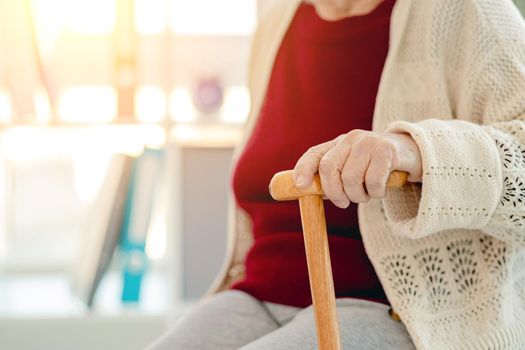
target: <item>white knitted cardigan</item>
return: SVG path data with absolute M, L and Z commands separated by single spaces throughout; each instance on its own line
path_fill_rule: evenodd
M 400 316 L 418 349 L 525 349 L 525 22 L 510 0 L 397 0 L 391 19 L 389 50 L 380 83 L 373 119 L 373 131 L 409 132 L 421 149 L 423 170 L 422 184 L 410 184 L 401 190 L 389 189 L 384 199 L 374 199 L 358 205 L 359 226 L 367 253 L 391 303 Z M 259 114 L 276 53 L 300 0 L 279 0 L 277 6 L 260 25 L 253 42 L 249 78 L 252 106 L 243 137 L 234 154 L 234 165 L 248 139 Z M 230 235 L 250 227 L 240 208 L 231 205 Z

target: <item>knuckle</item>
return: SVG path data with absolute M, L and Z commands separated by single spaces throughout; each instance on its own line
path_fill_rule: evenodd
M 363 134 L 362 130 L 358 129 L 354 129 L 352 130 L 346 134 L 346 138 L 349 139 L 357 139 L 364 135 Z
M 357 136 L 362 135 L 367 133 L 368 132 L 362 129 L 354 129 L 352 130 L 348 133 L 348 134 Z
M 294 167 L 294 172 L 299 172 L 303 171 L 309 166 L 312 161 L 311 157 L 310 157 L 303 155 L 296 163 Z
M 304 156 L 303 156 L 299 158 L 295 164 L 293 169 L 294 173 L 295 173 L 299 172 L 303 167 L 304 169 Z
M 340 136 L 341 137 L 340 141 L 342 142 L 346 142 L 347 143 L 353 140 L 356 136 L 356 134 L 351 132 L 345 134 Z
M 373 180 L 375 181 L 366 182 L 367 188 L 375 189 L 379 189 L 383 187 L 384 185 L 385 184 L 381 181 Z
M 394 149 L 394 146 L 391 141 L 383 139 L 379 139 L 374 146 L 374 151 L 375 151 L 383 155 L 388 155 L 392 153 Z
M 361 177 L 354 174 L 342 174 L 342 176 L 341 177 L 344 184 L 350 186 L 355 186 L 362 185 L 364 181 L 365 180 Z
M 381 149 L 389 149 L 393 146 L 392 145 L 391 141 L 383 138 L 377 138 L 376 140 L 375 147 Z
M 344 135 L 343 141 L 347 142 L 348 143 L 355 143 L 356 141 L 361 139 L 364 135 L 364 131 L 360 129 L 354 129 Z
M 342 134 L 338 136 L 334 139 L 336 144 L 338 144 L 347 140 L 348 136 L 348 134 Z
M 347 175 L 343 181 L 343 185 L 346 193 L 351 201 L 355 203 L 365 203 L 369 201 L 370 197 L 366 193 L 363 186 L 364 182 L 365 182 L 363 178 L 355 175 Z
M 367 181 L 366 185 L 369 196 L 376 198 L 385 196 L 384 195 L 385 185 L 383 182 L 372 182 L 368 183 Z
M 312 167 L 309 163 L 309 162 L 303 160 L 299 160 L 301 161 L 298 161 L 293 169 L 293 178 L 296 180 L 299 175 L 304 175 L 309 172 L 311 172 Z
M 333 173 L 334 170 L 337 169 L 335 162 L 331 159 L 331 158 L 326 157 L 322 158 L 319 164 L 319 172 L 324 174 L 328 174 Z
M 362 138 L 354 139 L 354 140 L 352 144 L 352 149 L 362 157 L 363 156 L 369 152 L 373 144 L 368 137 L 360 137 Z
M 312 156 L 321 157 L 323 154 L 322 150 L 321 152 L 321 147 L 320 145 L 316 145 L 309 148 L 308 149 L 305 153 L 304 156 Z

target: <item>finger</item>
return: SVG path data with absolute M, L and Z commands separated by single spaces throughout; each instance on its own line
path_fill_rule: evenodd
M 299 159 L 296 164 L 293 170 L 293 177 L 295 185 L 300 188 L 304 188 L 310 185 L 312 181 L 314 176 L 318 171 L 320 162 L 322 158 L 336 143 L 338 139 L 337 138 L 326 142 L 312 147 L 307 150 Z
M 366 191 L 371 198 L 383 198 L 386 193 L 386 183 L 392 168 L 392 158 L 389 150 L 387 149 L 372 153 L 372 156 L 366 172 L 365 179 Z
M 350 202 L 344 191 L 341 176 L 341 170 L 351 151 L 351 143 L 348 139 L 344 139 L 327 152 L 320 162 L 319 171 L 323 192 L 327 198 L 331 200 L 337 207 L 344 208 L 348 207 Z
M 368 151 L 363 149 L 363 147 L 359 147 L 359 143 L 354 143 L 351 152 L 342 169 L 341 176 L 344 191 L 349 200 L 355 203 L 367 203 L 370 199 L 364 186 L 366 170 L 370 161 L 370 155 Z

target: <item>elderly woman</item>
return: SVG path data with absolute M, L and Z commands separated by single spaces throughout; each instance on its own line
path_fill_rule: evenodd
M 154 349 L 315 349 L 316 339 L 298 207 L 295 202 L 273 202 L 266 189 L 273 174 L 293 167 L 296 186 L 307 186 L 318 171 L 326 198 L 326 212 L 341 335 L 344 349 L 525 349 L 525 22 L 510 0 L 396 0 L 281 0 L 262 22 L 254 38 L 250 67 L 251 111 L 242 142 L 237 149 L 232 184 L 237 214 L 247 216 L 254 239 L 246 259 L 244 277 L 227 289 L 206 299 L 176 322 L 174 328 L 150 347 Z M 385 181 L 392 170 L 406 170 L 410 183 L 401 189 L 385 189 Z M 401 323 L 389 317 L 390 305 L 399 315 Z

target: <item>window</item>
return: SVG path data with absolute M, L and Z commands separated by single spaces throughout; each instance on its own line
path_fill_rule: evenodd
M 77 256 L 83 221 L 87 219 L 89 206 L 98 188 L 112 152 L 137 153 L 146 145 L 162 147 L 168 135 L 189 135 L 187 129 L 170 130 L 178 125 L 242 125 L 247 115 L 250 104 L 245 73 L 250 38 L 256 26 L 257 0 L 29 0 L 30 8 L 25 8 L 22 1 L 5 2 L 0 19 L 9 28 L 7 40 L 18 43 L 7 59 L 0 60 L 0 101 L 1 152 L 0 193 L 4 199 L 0 205 L 0 244 L 0 259 L 10 270 L 65 270 Z M 165 251 L 165 224 L 157 215 L 150 229 L 155 232 L 149 250 L 151 257 L 162 258 Z M 12 72 L 20 71 L 22 65 L 27 74 L 14 80 Z M 207 84 L 213 88 L 199 97 L 201 87 Z

